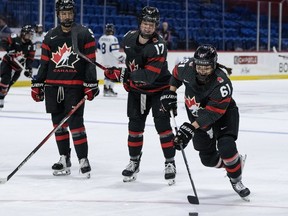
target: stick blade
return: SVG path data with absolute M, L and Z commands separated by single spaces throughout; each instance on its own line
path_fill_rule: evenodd
M 198 197 L 188 195 L 187 198 L 189 203 L 192 204 L 197 204 L 198 205 L 199 204 L 199 200 Z
M 8 181 L 7 178 L 0 178 L 0 184 L 4 184 Z

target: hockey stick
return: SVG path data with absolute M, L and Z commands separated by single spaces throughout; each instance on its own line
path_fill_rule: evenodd
M 6 178 L 1 178 L 0 180 L 0 184 L 5 184 L 28 160 L 38 151 L 41 146 L 45 144 L 48 139 L 67 121 L 77 110 L 85 101 L 87 98 L 87 96 L 84 97 L 84 98 L 79 101 L 77 105 L 73 107 L 70 111 L 61 121 L 58 125 L 58 126 L 53 129 L 33 150 L 15 169 L 14 171 L 9 174 Z
M 17 58 L 14 58 L 14 63 L 15 61 L 20 68 L 21 68 L 21 72 L 25 71 L 25 69 L 23 65 L 19 62 Z
M 274 53 L 279 54 L 275 46 L 272 47 L 274 48 L 272 48 Z M 288 59 L 288 56 L 282 55 L 278 55 L 278 57 L 282 57 L 284 59 Z
M 73 51 L 82 58 L 88 62 L 92 64 L 97 66 L 103 70 L 104 70 L 108 69 L 99 63 L 95 61 L 95 62 L 92 61 L 87 57 L 79 51 L 78 44 L 78 37 L 77 37 L 80 31 L 78 30 L 81 28 L 74 28 L 76 27 L 72 28 L 71 32 L 72 36 L 71 35 L 72 39 L 72 43 Z
M 24 66 L 17 60 L 17 58 L 14 58 L 14 62 L 16 62 L 17 64 L 21 68 L 21 74 L 22 72 L 25 72 L 25 69 Z M 33 81 L 35 78 L 33 78 L 34 77 L 29 75 L 28 78 L 31 78 Z M 24 74 L 26 74 L 24 73 Z M 25 75 L 26 76 L 26 75 Z
M 182 144 L 180 144 L 180 146 L 182 154 L 186 167 L 190 181 L 191 185 L 192 185 L 193 191 L 195 195 L 196 196 L 188 195 L 187 198 L 189 203 L 194 204 L 199 204 L 199 200 L 197 194 L 195 186 L 191 176 L 191 174 L 188 163 L 186 155 Z M 170 110 L 170 114 L 173 122 L 173 125 L 176 135 L 178 130 L 174 114 L 172 110 Z

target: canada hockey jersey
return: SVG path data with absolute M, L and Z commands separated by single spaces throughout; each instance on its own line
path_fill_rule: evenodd
M 188 115 L 190 121 L 192 122 L 196 120 L 202 129 L 206 129 L 219 119 L 224 115 L 227 109 L 237 106 L 232 97 L 233 88 L 230 80 L 227 76 L 225 72 L 218 68 L 213 72 L 208 83 L 204 84 L 198 84 L 196 78 L 196 71 L 193 65 L 193 58 L 184 60 L 174 67 L 172 74 L 173 74 L 171 79 L 170 84 L 178 88 L 183 84 L 185 85 L 185 105 Z
M 17 71 L 22 70 L 21 65 L 20 67 L 18 63 L 16 63 L 16 59 L 22 66 L 23 67 L 28 68 L 32 68 L 32 64 L 34 60 L 35 51 L 34 48 L 32 41 L 29 41 L 24 43 L 21 39 L 21 37 L 16 35 L 17 34 L 13 34 L 6 39 L 2 41 L 2 45 L 5 50 L 6 52 L 7 50 L 7 54 L 4 55 L 3 60 L 9 63 L 13 69 Z
M 145 44 L 140 44 L 138 41 L 139 34 L 139 30 L 135 31 L 129 31 L 124 37 L 122 43 L 126 57 L 125 62 L 129 72 L 129 83 L 131 91 L 136 91 L 143 94 L 150 94 L 164 90 L 169 88 L 169 82 L 171 75 L 168 69 L 166 58 L 167 58 L 167 48 L 165 43 L 159 35 L 155 33 L 151 39 Z
M 97 78 L 96 69 L 95 65 L 90 63 L 83 59 L 73 50 L 72 43 L 72 39 L 71 32 L 75 30 L 78 32 L 77 37 L 79 51 L 87 57 L 94 63 L 96 59 L 96 44 L 93 33 L 91 30 L 81 25 L 73 24 L 71 31 L 66 33 L 62 31 L 61 26 L 58 26 L 48 31 L 44 38 L 42 45 L 41 61 L 41 65 L 38 72 L 36 79 L 37 82 L 44 82 L 49 85 L 70 86 L 76 86 L 83 85 L 83 82 L 96 82 Z

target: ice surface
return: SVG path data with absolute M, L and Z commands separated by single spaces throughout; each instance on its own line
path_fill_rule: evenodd
M 200 201 L 200 205 L 190 205 L 187 200 L 187 195 L 194 195 L 187 173 L 181 152 L 177 152 L 176 159 L 177 173 L 176 184 L 169 187 L 164 179 L 164 159 L 157 134 L 151 116 L 148 117 L 144 136 L 144 145 L 141 166 L 137 181 L 130 183 L 123 183 L 121 173 L 129 161 L 127 141 L 126 93 L 120 84 L 115 86 L 118 98 L 104 98 L 102 94 L 93 101 L 86 103 L 85 122 L 89 145 L 89 157 L 92 168 L 91 179 L 85 179 L 79 173 L 79 168 L 74 149 L 72 151 L 72 175 L 63 177 L 56 177 L 52 175 L 51 165 L 59 160 L 58 152 L 53 135 L 24 165 L 6 184 L 0 185 L 0 216 L 49 216 L 53 215 L 74 216 L 102 216 L 106 215 L 129 216 L 188 216 L 190 212 L 198 212 L 200 216 L 255 216 L 288 215 L 288 142 L 288 80 L 264 80 L 260 81 L 233 81 L 235 98 L 239 107 L 241 117 L 239 138 L 237 142 L 240 153 L 247 154 L 247 158 L 242 182 L 251 189 L 251 203 L 243 201 L 233 190 L 223 170 L 204 167 L 200 162 L 197 152 L 193 149 L 191 143 L 185 150 L 192 175 Z M 6 178 L 22 161 L 44 138 L 52 129 L 50 115 L 45 113 L 44 103 L 35 103 L 30 96 L 30 88 L 12 88 L 5 100 L 5 107 L 0 113 L 0 178 Z M 183 96 L 184 89 L 180 88 L 178 92 L 179 104 L 179 113 L 176 119 L 178 126 L 187 120 Z

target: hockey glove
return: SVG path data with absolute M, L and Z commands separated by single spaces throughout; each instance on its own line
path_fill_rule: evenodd
M 32 74 L 33 72 L 31 68 L 26 68 L 24 72 L 24 75 L 28 78 L 32 78 Z
M 180 144 L 181 146 L 182 144 L 183 149 L 187 146 L 189 142 L 192 138 L 194 134 L 195 127 L 191 124 L 186 122 L 182 124 L 177 132 L 175 137 L 174 140 L 174 145 L 177 150 L 181 150 Z
M 44 100 L 44 83 L 40 83 L 34 82 L 32 81 L 31 91 L 31 95 L 34 101 L 39 102 Z
M 121 68 L 113 67 L 109 67 L 111 68 L 107 68 L 104 72 L 105 77 L 110 80 L 114 82 L 117 82 L 126 83 L 126 82 L 128 78 L 128 73 L 126 69 L 127 68 Z
M 87 100 L 92 101 L 99 93 L 98 81 L 95 83 L 85 83 L 85 82 L 83 83 L 84 89 L 84 93 L 87 97 Z
M 162 111 L 167 112 L 169 112 L 171 109 L 173 112 L 175 117 L 177 114 L 177 93 L 174 91 L 168 90 L 164 90 L 160 98 L 161 106 Z

